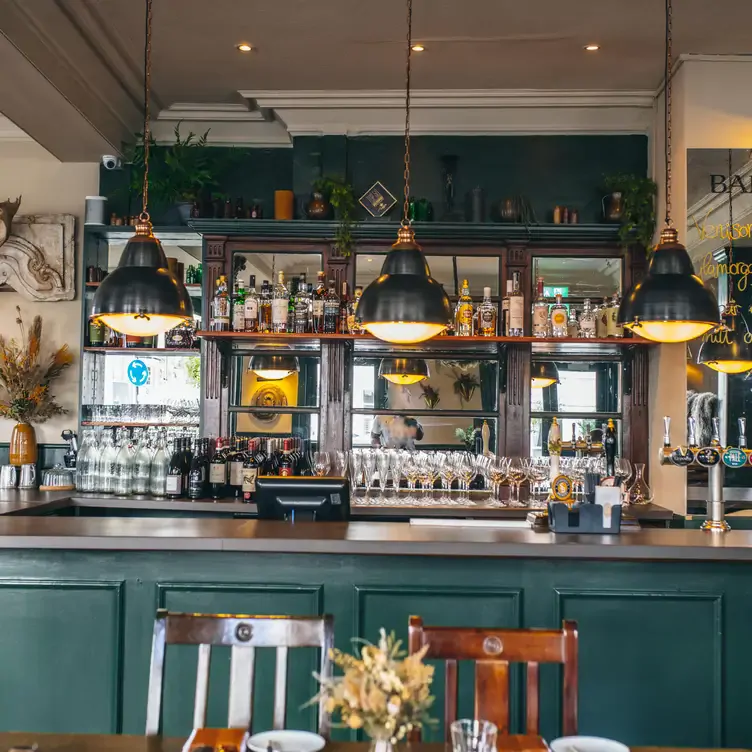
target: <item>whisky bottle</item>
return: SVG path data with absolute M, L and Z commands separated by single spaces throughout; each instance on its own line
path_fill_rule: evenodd
M 347 334 L 349 330 L 348 320 L 350 307 L 350 302 L 348 294 L 348 286 L 346 280 L 342 284 L 342 295 L 340 299 L 338 322 L 338 332 L 342 334 Z
M 465 279 L 462 284 L 460 296 L 457 303 L 455 315 L 455 334 L 458 336 L 473 336 L 473 306 L 472 299 L 470 295 L 468 281 Z
M 264 280 L 262 284 L 261 292 L 259 300 L 259 316 L 258 321 L 259 323 L 258 330 L 263 333 L 268 333 L 272 331 L 272 299 L 271 292 L 268 280 Z
M 608 310 L 608 299 L 604 297 L 602 304 L 597 311 L 596 322 L 596 338 L 606 338 L 608 329 L 608 319 L 609 315 Z
M 512 289 L 509 299 L 509 336 L 514 337 L 519 337 L 524 336 L 524 323 L 525 315 L 524 296 L 520 287 L 520 272 L 513 272 Z
M 287 330 L 289 293 L 285 285 L 284 272 L 280 271 L 278 274 L 278 281 L 274 288 L 271 304 L 272 331 L 275 333 L 285 333 Z
M 233 299 L 232 318 L 232 327 L 233 331 L 240 332 L 245 331 L 245 299 L 246 295 L 243 279 L 236 279 Z
M 618 338 L 623 338 L 623 328 L 618 322 L 618 313 L 620 305 L 620 299 L 618 293 L 615 293 L 612 298 L 608 306 L 607 331 L 607 337 Z
M 562 295 L 557 292 L 555 304 L 551 307 L 550 316 L 550 324 L 551 336 L 555 338 L 563 338 L 567 337 L 568 325 L 568 319 L 567 308 L 562 302 Z
M 339 320 L 339 299 L 336 293 L 334 280 L 330 280 L 328 289 L 324 301 L 324 316 L 323 329 L 324 333 L 332 334 L 337 333 L 337 328 Z
M 590 299 L 585 299 L 583 310 L 581 314 L 579 323 L 580 331 L 580 336 L 584 338 L 596 338 L 596 313 L 592 310 Z
M 317 274 L 317 283 L 313 293 L 311 305 L 312 315 L 312 332 L 316 334 L 320 334 L 324 332 L 324 310 L 326 294 L 325 272 L 319 271 Z
M 213 331 L 230 331 L 230 303 L 227 288 L 227 283 L 224 275 L 220 275 L 217 281 L 215 294 L 212 303 L 212 316 L 209 328 Z
M 502 336 L 509 337 L 509 303 L 512 290 L 512 280 L 506 280 L 506 293 L 502 300 L 501 309 L 501 332 Z
M 350 304 L 348 315 L 348 332 L 351 334 L 358 334 L 362 332 L 360 325 L 357 318 L 357 308 L 364 289 L 358 285 L 355 289 L 354 297 Z
M 258 305 L 259 301 L 257 292 L 255 288 L 255 275 L 251 275 L 249 289 L 246 294 L 245 299 L 245 309 L 244 313 L 245 331 L 254 332 L 258 331 L 258 323 L 259 316 Z
M 479 336 L 492 337 L 496 336 L 497 330 L 497 320 L 498 314 L 496 305 L 491 299 L 491 287 L 484 287 L 484 294 L 483 301 L 478 305 L 477 312 L 477 332 Z
M 287 308 L 287 313 L 286 332 L 290 333 L 294 332 L 294 321 L 295 307 L 298 291 L 298 280 L 293 278 L 287 282 L 286 288 L 288 293 Z
M 536 279 L 537 289 L 536 297 L 532 307 L 532 333 L 534 337 L 545 338 L 548 334 L 548 305 L 544 296 L 544 278 L 540 276 Z
M 309 332 L 309 307 L 310 303 L 308 295 L 308 286 L 302 277 L 298 285 L 298 289 L 294 305 L 294 332 L 300 334 Z

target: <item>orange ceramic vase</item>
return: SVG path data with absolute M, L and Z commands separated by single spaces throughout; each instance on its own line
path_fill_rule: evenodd
M 36 464 L 38 452 L 35 430 L 33 426 L 27 423 L 17 423 L 13 429 L 10 441 L 9 454 L 9 461 L 11 465 L 18 466 L 26 464 Z

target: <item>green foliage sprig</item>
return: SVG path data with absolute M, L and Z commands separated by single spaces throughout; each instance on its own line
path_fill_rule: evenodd
M 610 192 L 621 192 L 623 199 L 624 210 L 619 231 L 619 240 L 624 247 L 635 244 L 642 246 L 648 255 L 653 246 L 653 241 L 656 225 L 655 200 L 657 192 L 657 185 L 652 179 L 631 174 L 619 173 L 604 177 L 605 189 Z
M 341 179 L 319 178 L 314 183 L 313 189 L 321 192 L 335 210 L 335 214 L 338 224 L 335 234 L 335 248 L 341 255 L 348 257 L 352 252 L 354 245 L 352 232 L 354 224 L 354 214 L 356 207 L 356 203 L 352 186 Z

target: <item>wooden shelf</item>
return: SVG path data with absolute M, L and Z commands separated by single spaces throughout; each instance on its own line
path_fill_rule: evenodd
M 202 284 L 186 284 L 185 287 L 188 293 L 192 297 L 201 297 L 203 293 Z M 85 288 L 95 290 L 100 286 L 101 282 L 85 282 Z
M 137 354 L 170 355 L 200 355 L 200 350 L 196 348 L 187 349 L 159 348 L 152 348 L 136 347 L 132 348 L 112 347 L 83 347 L 84 352 L 101 353 Z

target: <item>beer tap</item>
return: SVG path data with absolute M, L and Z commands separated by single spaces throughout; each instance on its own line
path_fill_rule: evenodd
M 746 453 L 747 448 L 746 431 L 746 417 L 739 417 L 738 420 L 738 432 L 739 434 L 738 447 Z
M 697 433 L 696 426 L 696 419 L 693 417 L 688 417 L 688 445 L 695 455 L 698 449 Z
M 712 437 L 709 446 L 701 448 L 697 451 L 696 460 L 699 465 L 708 468 L 716 467 L 721 461 L 720 424 L 719 418 L 712 418 Z
M 659 451 L 659 461 L 661 465 L 670 464 L 673 451 L 671 444 L 670 431 L 671 418 L 668 415 L 663 417 L 664 426 L 663 445 Z

